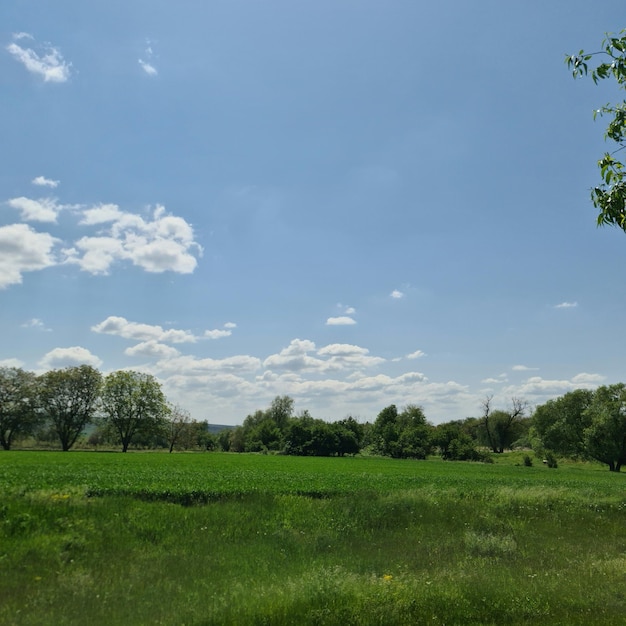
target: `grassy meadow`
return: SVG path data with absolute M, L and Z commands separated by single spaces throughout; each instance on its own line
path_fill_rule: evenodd
M 525 468 L 519 455 L 502 455 L 491 465 L 431 460 L 419 462 L 376 458 L 314 458 L 215 453 L 189 454 L 14 451 L 0 454 L 0 624 L 367 624 L 623 624 L 626 608 L 626 477 L 595 465 L 561 464 L 557 471 L 538 464 Z

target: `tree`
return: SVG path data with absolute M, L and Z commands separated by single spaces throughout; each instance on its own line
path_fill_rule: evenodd
M 412 458 L 425 459 L 432 449 L 431 436 L 432 427 L 428 424 L 422 408 L 411 404 L 405 407 L 399 414 L 395 405 L 391 405 L 383 409 L 379 414 L 374 424 L 373 431 L 375 439 L 375 448 L 378 453 L 396 458 Z
M 165 421 L 164 432 L 169 448 L 171 454 L 177 444 L 184 443 L 189 439 L 189 434 L 191 430 L 192 421 L 189 412 L 177 405 L 170 405 L 168 408 L 168 413 Z
M 75 443 L 87 424 L 93 420 L 96 409 L 103 377 L 98 370 L 88 365 L 82 365 L 47 372 L 40 377 L 39 394 L 43 414 L 50 422 L 61 443 L 62 451 L 68 451 Z
M 599 387 L 595 392 L 592 400 L 585 412 L 590 419 L 590 424 L 584 431 L 584 440 L 586 453 L 589 457 L 608 465 L 610 471 L 619 472 L 626 461 L 626 385 L 621 383 L 613 385 Z
M 505 449 L 510 448 L 512 444 L 519 436 L 521 423 L 528 406 L 526 402 L 517 398 L 513 398 L 511 402 L 511 408 L 507 411 L 501 410 L 491 411 L 491 403 L 493 396 L 488 396 L 483 402 L 482 432 L 486 443 L 494 453 L 503 453 Z
M 160 384 L 152 375 L 133 371 L 118 371 L 110 374 L 105 377 L 102 393 L 102 403 L 103 419 L 108 428 L 116 433 L 122 445 L 122 451 L 126 452 L 130 444 L 136 436 L 153 434 L 161 428 L 168 413 L 168 406 Z
M 531 439 L 538 439 L 540 443 L 539 448 L 572 458 L 586 458 L 584 431 L 590 426 L 591 418 L 586 411 L 592 401 L 594 394 L 592 390 L 579 389 L 568 393 L 558 398 L 552 399 L 536 408 L 532 418 Z
M 600 211 L 597 220 L 598 225 L 614 225 L 626 231 L 626 171 L 622 163 L 614 155 L 626 147 L 626 100 L 615 105 L 607 104 L 594 112 L 594 120 L 599 116 L 606 116 L 610 118 L 604 138 L 615 142 L 618 147 L 612 152 L 606 152 L 598 162 L 602 183 L 592 189 L 591 198 L 594 205 Z M 622 30 L 617 37 L 607 34 L 602 43 L 602 50 L 592 53 L 586 53 L 581 49 L 578 54 L 566 56 L 566 62 L 574 78 L 588 75 L 588 62 L 597 57 L 603 60 L 590 72 L 594 83 L 609 78 L 614 78 L 620 89 L 626 89 L 626 30 Z
M 25 371 L 20 368 L 0 367 L 0 443 L 4 450 L 9 450 L 16 437 L 30 434 L 41 419 L 41 415 L 37 410 L 38 395 L 37 390 L 37 382 L 35 374 Z

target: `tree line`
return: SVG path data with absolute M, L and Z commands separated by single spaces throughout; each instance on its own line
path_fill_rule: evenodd
M 89 427 L 91 445 L 119 444 L 125 453 L 131 445 L 151 448 L 220 450 L 234 452 L 265 452 L 306 456 L 345 456 L 364 452 L 401 459 L 424 459 L 435 454 L 446 460 L 491 461 L 491 456 L 517 447 L 532 450 L 541 457 L 551 459 L 556 455 L 605 463 L 611 471 L 619 472 L 626 461 L 626 387 L 623 383 L 598 387 L 595 391 L 580 388 L 540 405 L 530 415 L 528 402 L 513 397 L 507 408 L 494 408 L 491 396 L 482 401 L 482 415 L 434 425 L 428 421 L 422 407 L 412 403 L 399 410 L 395 403 L 383 408 L 373 422 L 362 423 L 351 415 L 331 423 L 312 416 L 307 410 L 294 415 L 294 400 L 288 396 L 277 396 L 266 410 L 258 410 L 245 418 L 242 425 L 211 435 L 207 422 L 193 421 L 187 411 L 168 402 L 158 381 L 150 374 L 124 370 L 104 375 L 89 365 L 48 371 L 38 376 L 20 368 L 0 367 L 0 446 L 9 451 L 16 440 L 35 435 L 40 440 L 57 440 L 64 451 L 70 450 Z
M 123 453 L 132 445 L 165 446 L 171 451 L 177 446 L 184 447 L 203 443 L 203 439 L 208 433 L 208 424 L 191 420 L 189 413 L 167 401 L 160 384 L 152 375 L 135 371 L 117 371 L 104 376 L 92 366 L 83 365 L 49 371 L 39 376 L 20 368 L 0 367 L 0 444 L 4 450 L 10 450 L 16 440 L 32 436 L 44 441 L 57 439 L 63 451 L 70 450 L 88 427 L 94 427 L 90 439 L 93 444 L 104 443 L 121 445 Z

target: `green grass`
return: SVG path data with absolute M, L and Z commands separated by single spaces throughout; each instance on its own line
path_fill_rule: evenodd
M 434 461 L 418 462 L 366 458 L 332 459 L 220 454 L 130 454 L 15 452 L 0 454 L 0 483 L 4 494 L 0 508 L 0 624 L 464 624 L 617 624 L 626 612 L 626 479 L 596 466 L 565 465 L 557 470 L 502 462 L 492 465 Z

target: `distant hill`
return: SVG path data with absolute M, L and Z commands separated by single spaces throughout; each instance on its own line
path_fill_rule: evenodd
M 208 431 L 212 434 L 216 434 L 224 430 L 231 430 L 235 428 L 236 426 L 231 425 L 209 424 L 208 427 Z

